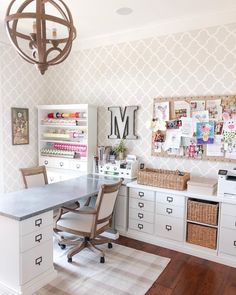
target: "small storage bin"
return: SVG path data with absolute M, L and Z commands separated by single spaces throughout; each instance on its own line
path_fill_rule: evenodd
M 190 178 L 190 174 L 186 172 L 173 171 L 169 170 L 159 169 L 153 169 L 147 168 L 145 169 L 139 170 L 137 178 L 137 182 L 138 184 L 154 186 L 162 188 L 166 188 L 178 190 L 185 190 L 187 187 L 187 183 Z
M 217 245 L 217 229 L 215 228 L 210 227 L 196 224 L 188 223 L 187 226 L 187 242 L 193 244 L 194 244 L 212 249 L 216 249 Z
M 192 199 L 188 199 L 187 204 L 187 219 L 190 221 L 194 221 L 211 225 L 217 225 L 218 223 L 218 216 L 219 204 L 214 202 Z
M 210 195 L 214 195 L 216 193 L 217 187 L 217 180 L 213 179 L 198 177 L 193 177 L 195 178 L 191 178 L 187 183 L 187 191 L 195 194 Z

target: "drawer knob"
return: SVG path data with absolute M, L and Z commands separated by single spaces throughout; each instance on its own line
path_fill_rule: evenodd
M 144 207 L 144 203 L 139 202 L 138 205 L 141 209 L 142 208 Z
M 40 227 L 42 224 L 42 219 L 40 218 L 36 220 L 35 221 L 35 226 Z
M 77 164 L 76 167 L 78 170 L 80 168 L 80 164 Z
M 140 198 L 144 197 L 144 192 L 139 192 L 138 194 Z
M 38 234 L 40 235 L 36 235 L 35 238 L 35 242 L 36 242 L 40 243 L 42 239 L 42 234 Z
M 62 162 L 60 162 L 60 167 L 63 167 L 64 165 L 64 163 Z
M 138 227 L 140 230 L 143 229 L 143 224 L 138 224 Z
M 143 219 L 144 215 L 142 213 L 138 213 L 138 217 L 141 219 Z
M 39 265 L 39 267 L 42 262 L 42 256 L 41 256 L 35 259 L 35 265 Z
M 169 203 L 173 202 L 173 197 L 169 197 L 168 195 L 167 200 Z
M 48 161 L 46 159 L 44 162 L 45 165 L 48 165 Z
M 166 229 L 167 231 L 171 231 L 172 230 L 172 226 L 168 225 L 166 225 Z
M 234 241 L 234 245 L 236 248 L 236 241 Z
M 173 209 L 169 208 L 166 208 L 166 212 L 169 214 L 172 214 L 173 213 Z

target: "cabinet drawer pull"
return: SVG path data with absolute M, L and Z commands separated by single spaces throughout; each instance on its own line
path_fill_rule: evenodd
M 235 228 L 236 226 L 236 220 L 235 222 Z
M 143 219 L 144 215 L 142 213 L 138 213 L 138 217 L 141 219 Z
M 60 162 L 60 167 L 63 167 L 64 165 L 64 163 L 62 162 Z
M 139 202 L 138 205 L 141 209 L 142 208 L 144 207 L 144 203 Z
M 40 227 L 42 224 L 42 219 L 40 218 L 36 220 L 35 221 L 35 226 Z
M 42 256 L 41 256 L 36 259 L 35 260 L 35 265 L 39 265 L 39 267 L 42 262 Z
M 169 208 L 166 208 L 166 212 L 169 214 L 172 214 L 173 213 L 173 209 Z
M 138 224 L 138 227 L 140 230 L 143 229 L 143 224 Z
M 48 165 L 48 161 L 46 159 L 44 162 L 45 165 Z
M 35 242 L 39 242 L 40 243 L 42 239 L 42 234 L 38 234 L 40 235 L 36 235 L 35 238 Z
M 173 202 L 173 197 L 169 197 L 168 195 L 167 200 L 169 203 Z
M 76 167 L 78 170 L 80 168 L 80 164 L 77 164 Z
M 234 241 L 234 245 L 236 248 L 236 241 Z
M 166 225 L 166 229 L 167 231 L 171 231 L 172 230 L 172 226 L 168 225 Z
M 144 192 L 139 192 L 138 194 L 140 198 L 144 197 Z

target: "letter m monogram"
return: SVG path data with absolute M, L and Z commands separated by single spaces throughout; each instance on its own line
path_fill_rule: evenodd
M 121 107 L 109 107 L 108 109 L 111 113 L 111 134 L 107 137 L 110 139 L 135 139 L 139 138 L 135 135 L 135 116 L 137 109 L 138 111 L 138 106 L 127 106 L 122 113 L 122 111 Z

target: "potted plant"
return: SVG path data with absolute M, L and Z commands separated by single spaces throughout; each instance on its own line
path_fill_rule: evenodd
M 127 147 L 125 145 L 124 140 L 121 140 L 119 144 L 114 147 L 113 150 L 118 157 L 119 160 L 123 160 L 124 158 L 124 153 L 127 151 Z

